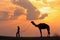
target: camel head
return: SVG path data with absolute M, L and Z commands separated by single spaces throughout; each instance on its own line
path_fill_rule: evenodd
M 37 27 L 37 25 L 33 22 L 35 21 L 31 21 L 32 24 Z

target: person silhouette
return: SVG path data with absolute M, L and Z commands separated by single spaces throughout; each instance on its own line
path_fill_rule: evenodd
M 20 28 L 21 27 L 17 26 L 17 30 L 16 37 L 20 37 Z

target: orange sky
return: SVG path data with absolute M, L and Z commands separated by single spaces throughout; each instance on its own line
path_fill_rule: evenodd
M 60 35 L 59 29 L 60 30 L 60 24 L 59 24 L 60 23 L 60 8 L 59 7 L 60 7 L 60 0 L 28 0 L 27 1 L 25 0 L 23 1 L 23 0 L 21 1 L 24 2 L 24 1 L 28 3 L 28 1 L 36 8 L 34 9 L 33 7 L 30 8 L 30 7 L 29 7 L 29 9 L 28 9 L 28 6 L 27 6 L 28 4 L 26 5 L 27 6 L 27 8 L 26 7 L 24 7 L 24 5 L 23 6 L 16 2 L 21 2 L 18 0 L 15 1 L 15 3 L 14 3 L 14 0 L 12 1 L 12 0 L 0 0 L 0 35 L 4 35 L 4 36 L 15 36 L 16 30 L 17 29 L 17 25 L 19 25 L 21 29 L 21 32 L 20 32 L 21 33 L 21 37 L 35 37 L 35 36 L 40 36 L 40 34 L 38 28 L 37 28 L 31 24 L 31 20 L 33 20 L 37 24 L 41 23 L 41 22 L 47 23 L 50 27 L 51 36 L 54 36 L 55 34 Z M 40 15 L 46 14 L 45 13 L 48 14 L 48 16 L 42 19 L 40 19 Z M 43 36 L 46 36 L 47 34 L 46 30 L 43 30 Z M 32 14 L 34 15 L 30 17 L 30 16 L 27 16 L 30 15 L 28 14 L 30 12 Z M 35 15 L 36 15 L 36 20 L 33 20 L 33 18 L 35 19 L 34 17 L 35 17 Z M 39 10 L 37 11 L 36 14 L 33 14 L 33 13 L 35 13 L 36 10 Z M 30 12 L 30 10 L 33 10 L 34 12 L 32 13 L 32 11 Z M 39 12 L 40 12 L 40 15 L 39 15 Z M 31 9 L 31 8 L 33 8 L 33 9 Z M 27 12 L 29 10 L 29 12 Z M 29 18 L 27 19 L 27 17 Z M 31 19 L 30 21 L 29 19 Z M 33 18 L 30 18 L 33 17 Z M 38 12 L 38 11 L 40 11 Z M 39 18 L 37 19 L 37 18 Z M 17 3 L 17 4 L 16 3 Z M 30 5 L 29 6 L 30 6 Z M 28 15 L 27 15 L 28 14 Z M 39 16 L 38 16 L 39 15 Z

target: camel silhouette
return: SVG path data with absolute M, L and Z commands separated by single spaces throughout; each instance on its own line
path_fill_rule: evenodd
M 41 38 L 42 36 L 42 29 L 47 29 L 48 35 L 49 37 L 50 35 L 50 30 L 49 25 L 45 24 L 46 23 L 41 23 L 37 25 L 38 24 L 33 23 L 35 22 L 33 21 L 30 22 L 36 27 L 38 27 L 41 34 Z

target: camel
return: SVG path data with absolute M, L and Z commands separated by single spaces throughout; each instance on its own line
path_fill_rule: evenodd
M 49 25 L 45 24 L 46 23 L 41 23 L 37 25 L 38 24 L 33 23 L 35 22 L 33 21 L 30 22 L 36 27 L 38 27 L 42 38 L 42 29 L 47 29 L 48 35 L 49 37 L 50 35 L 50 30 Z

